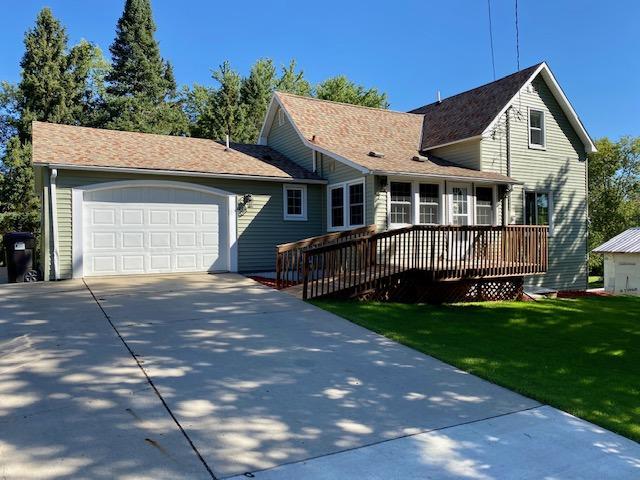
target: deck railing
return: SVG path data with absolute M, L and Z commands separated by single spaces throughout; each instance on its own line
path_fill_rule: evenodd
M 432 280 L 443 281 L 532 275 L 546 272 L 548 263 L 548 226 L 513 225 L 509 226 L 412 226 L 363 236 L 335 243 L 305 248 L 297 261 L 302 268 L 303 299 L 319 297 L 350 289 L 357 293 L 371 289 L 377 280 L 412 270 L 428 272 Z
M 276 248 L 276 284 L 277 288 L 298 284 L 302 282 L 302 252 L 310 248 L 336 244 L 374 234 L 376 231 L 376 225 L 371 225 L 341 232 L 335 232 L 319 236 L 307 238 L 299 241 L 278 245 Z

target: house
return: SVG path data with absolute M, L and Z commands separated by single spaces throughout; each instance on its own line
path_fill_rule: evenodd
M 547 274 L 528 277 L 527 283 L 561 290 L 587 287 L 586 158 L 596 148 L 547 65 L 541 63 L 480 87 L 404 113 L 337 103 L 282 93 L 273 95 L 257 145 L 224 145 L 209 140 L 101 130 L 35 122 L 33 128 L 33 161 L 42 202 L 44 267 L 46 278 L 66 278 L 98 275 L 184 271 L 273 271 L 276 244 L 372 224 L 382 231 L 412 224 L 477 225 L 548 224 L 549 237 Z
M 634 295 L 640 295 L 640 227 L 636 227 L 627 230 L 611 239 L 593 250 L 592 253 L 604 254 L 604 288 L 607 293 Z

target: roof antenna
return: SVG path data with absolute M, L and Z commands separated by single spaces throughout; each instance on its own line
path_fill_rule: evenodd
M 226 143 L 225 150 L 225 151 L 229 151 L 230 149 L 230 141 L 228 133 L 226 136 L 226 140 L 225 145 Z
M 440 90 L 437 90 L 437 103 L 441 103 L 441 95 Z

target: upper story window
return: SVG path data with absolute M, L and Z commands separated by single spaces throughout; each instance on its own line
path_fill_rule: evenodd
M 278 126 L 283 126 L 285 122 L 285 114 L 283 109 L 281 108 L 279 109 L 278 110 Z
M 545 148 L 545 135 L 544 112 L 540 110 L 529 109 L 529 148 Z
M 412 186 L 410 182 L 390 182 L 390 224 L 411 224 L 411 211 L 412 207 L 411 198 Z
M 476 195 L 476 225 L 492 225 L 494 222 L 494 208 L 493 187 L 476 187 L 475 191 Z
M 284 197 L 284 220 L 307 220 L 307 203 L 306 186 L 302 185 L 284 185 L 283 189 Z
M 328 229 L 333 230 L 338 230 L 363 226 L 365 221 L 364 188 L 364 180 L 355 180 L 357 181 L 347 182 L 328 186 Z
M 439 184 L 419 184 L 419 224 L 439 224 L 439 197 L 440 199 L 439 190 Z

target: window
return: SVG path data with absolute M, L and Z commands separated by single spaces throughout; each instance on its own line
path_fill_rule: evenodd
M 475 191 L 476 195 L 476 225 L 492 225 L 493 223 L 494 204 L 493 199 L 493 188 L 489 187 L 476 187 Z
M 549 234 L 552 234 L 553 226 L 553 218 L 552 213 L 553 209 L 552 205 L 553 205 L 552 195 L 548 192 L 525 191 L 524 198 L 524 223 L 531 225 L 549 225 Z
M 281 107 L 278 111 L 278 124 L 279 126 L 283 126 L 285 122 L 285 116 L 284 111 Z
M 435 184 L 419 184 L 419 224 L 439 224 L 439 185 Z
M 337 187 L 330 190 L 330 216 L 331 220 L 330 223 L 331 227 L 344 227 L 344 187 Z
M 530 148 L 545 148 L 544 116 L 544 112 L 539 110 L 529 109 L 529 144 Z
M 364 225 L 364 184 L 359 183 L 357 184 L 349 185 L 349 222 L 350 226 L 355 226 Z
M 455 225 L 469 225 L 468 193 L 468 187 L 462 186 L 453 186 L 451 190 L 452 206 L 452 223 Z
M 360 180 L 328 186 L 328 225 L 330 230 L 337 230 L 356 227 L 363 226 L 365 221 L 364 190 L 364 182 Z
M 411 224 L 411 183 L 407 182 L 390 182 L 390 192 L 391 196 L 390 201 L 390 222 L 393 224 Z
M 283 187 L 284 193 L 284 220 L 307 220 L 306 203 L 306 186 L 302 185 L 286 185 Z

